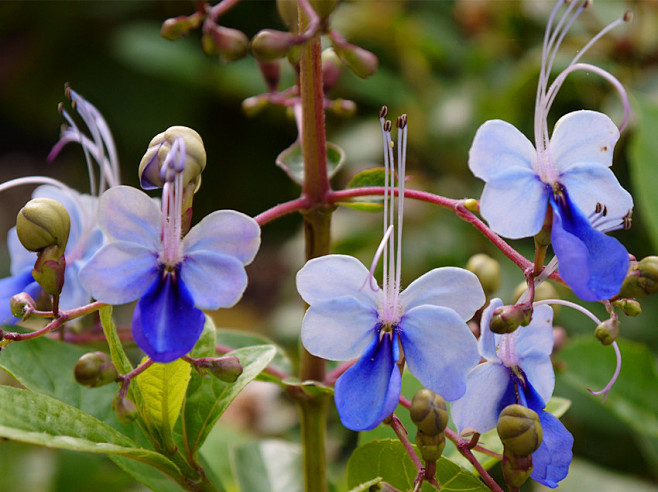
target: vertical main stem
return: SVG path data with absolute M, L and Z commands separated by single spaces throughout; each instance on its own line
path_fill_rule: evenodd
M 304 165 L 304 181 L 302 193 L 312 205 L 303 213 L 307 260 L 330 253 L 330 229 L 332 206 L 326 202 L 330 188 L 327 172 L 325 121 L 323 99 L 323 85 L 321 59 L 321 46 L 319 34 L 315 34 L 304 46 L 301 54 L 299 80 L 302 109 L 301 140 Z M 325 452 L 326 420 L 328 398 L 322 395 L 315 396 L 300 392 L 297 399 L 300 412 L 301 435 L 303 451 L 305 490 L 309 492 L 326 492 L 328 488 L 326 456 Z M 325 374 L 325 361 L 314 356 L 301 347 L 300 362 L 300 380 L 322 381 Z M 300 27 L 299 32 L 303 32 L 307 21 L 300 12 Z

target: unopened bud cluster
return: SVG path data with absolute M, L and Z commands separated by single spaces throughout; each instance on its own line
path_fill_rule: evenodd
M 615 318 L 611 318 L 604 321 L 595 329 L 595 337 L 604 345 L 611 345 L 618 337 L 620 328 L 620 324 L 619 320 Z
M 658 292 L 658 256 L 648 256 L 637 262 L 632 263 L 629 272 L 622 285 L 619 296 L 623 298 L 634 298 L 647 296 Z
M 235 382 L 242 373 L 243 369 L 238 358 L 234 356 L 231 355 L 217 358 L 201 358 L 194 361 L 195 368 L 201 372 L 209 373 L 223 381 L 231 383 Z
M 444 399 L 440 396 L 427 389 L 422 389 L 415 394 L 411 403 L 410 414 L 412 420 L 418 429 L 415 442 L 422 457 L 425 461 L 434 462 L 440 458 L 445 446 L 445 431 L 448 421 L 448 416 L 447 407 Z
M 93 352 L 82 355 L 74 367 L 74 375 L 77 382 L 83 385 L 91 388 L 103 386 L 115 381 L 118 379 L 118 372 L 107 355 L 102 352 Z
M 500 414 L 497 425 L 497 431 L 504 447 L 502 467 L 505 480 L 510 487 L 519 487 L 526 482 L 532 471 L 532 460 L 531 456 L 541 445 L 543 435 L 539 417 L 536 412 L 521 405 L 513 404 L 504 408 Z

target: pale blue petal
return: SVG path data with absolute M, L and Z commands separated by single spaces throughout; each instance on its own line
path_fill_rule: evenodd
M 395 409 L 400 396 L 400 378 L 398 366 L 393 359 L 391 337 L 385 335 L 381 341 L 374 339 L 356 364 L 349 369 L 336 381 L 334 398 L 339 415 L 344 426 L 349 429 L 357 431 L 373 429 Z M 398 372 L 397 378 L 393 373 Z
M 533 307 L 532 320 L 528 326 L 518 328 L 514 333 L 515 339 L 514 344 L 517 358 L 521 359 L 532 354 L 538 354 L 548 356 L 552 353 L 554 343 L 552 321 L 553 323 L 553 309 L 549 306 L 543 305 Z
M 508 369 L 501 364 L 486 362 L 475 367 L 468 373 L 466 381 L 467 388 L 465 394 L 459 399 L 450 404 L 450 410 L 452 418 L 460 434 L 469 434 L 475 432 L 482 434 L 496 427 L 500 412 L 506 404 L 504 397 L 509 387 L 513 382 Z
M 594 213 L 598 202 L 607 208 L 607 217 L 616 220 L 618 225 L 621 219 L 633 208 L 633 198 L 626 190 L 622 188 L 612 171 L 608 168 L 592 162 L 585 162 L 573 165 L 563 172 L 560 178 L 560 182 L 566 189 L 570 199 L 584 215 L 588 216 Z
M 116 241 L 106 245 L 100 249 L 80 271 L 79 278 L 82 285 L 95 299 L 110 304 L 122 304 L 133 301 L 141 297 L 157 278 L 160 271 L 157 255 L 147 248 L 136 244 L 123 241 Z
M 511 124 L 501 120 L 489 120 L 479 127 L 469 152 L 469 167 L 475 176 L 487 182 L 501 174 L 513 170 L 520 170 L 533 171 L 533 164 L 537 157 L 536 150 L 530 141 L 517 129 Z
M 550 188 L 540 180 L 533 170 L 522 168 L 512 168 L 507 171 L 501 172 L 486 182 L 480 201 L 480 213 L 494 232 L 511 239 L 515 239 L 533 236 L 539 232 L 545 220 L 549 196 Z
M 614 147 L 619 137 L 619 131 L 617 127 L 607 115 L 598 112 L 586 110 L 582 110 L 566 114 L 560 118 L 554 128 L 550 143 L 550 151 L 555 169 L 560 173 L 564 172 L 573 164 L 584 162 L 597 164 L 604 167 L 609 167 L 612 163 Z
M 399 335 L 407 364 L 411 373 L 427 388 L 442 396 L 446 400 L 452 401 L 462 397 L 466 389 L 466 373 L 480 361 L 476 340 L 470 329 L 457 313 L 450 308 L 422 305 L 407 312 L 402 316 L 399 326 Z
M 485 302 L 485 296 L 480 283 L 474 274 L 464 269 L 453 267 L 444 267 L 431 270 L 414 281 L 400 294 L 399 300 L 404 312 L 424 304 L 451 308 L 459 314 L 465 322 L 469 320 L 473 315 Z
M 307 311 L 302 322 L 301 337 L 304 347 L 312 354 L 325 359 L 334 360 L 349 360 L 357 358 L 376 336 L 376 329 L 378 318 L 378 312 L 371 307 L 363 304 L 356 298 L 349 296 L 343 296 L 321 302 L 314 303 Z
M 251 263 L 257 252 L 260 245 L 260 227 L 252 218 L 242 213 L 231 210 L 222 210 L 213 212 L 205 217 L 187 233 L 183 241 L 183 249 L 185 253 L 202 250 L 207 250 L 235 257 L 245 265 Z
M 310 305 L 343 296 L 350 296 L 356 298 L 361 303 L 376 309 L 382 293 L 376 285 L 376 291 L 371 290 L 369 270 L 360 261 L 353 257 L 344 255 L 328 255 L 317 258 L 308 261 L 297 274 L 296 280 L 297 284 L 297 289 L 304 301 Z
M 91 297 L 81 284 L 79 277 L 79 266 L 75 263 L 71 264 L 67 264 L 65 272 L 65 280 L 60 297 L 60 308 L 67 310 L 77 308 L 85 305 L 89 303 Z
M 27 268 L 32 269 L 37 258 L 35 253 L 25 249 L 18 238 L 15 225 L 7 232 L 7 243 L 11 261 L 10 271 L 11 275 L 18 275 Z
M 180 280 L 175 280 L 172 274 L 157 278 L 137 304 L 133 315 L 132 328 L 133 337 L 138 346 L 155 362 L 165 363 L 170 362 L 188 353 L 194 346 L 198 340 L 205 324 L 205 316 L 201 310 L 195 308 L 191 296 L 184 283 Z
M 104 192 L 100 197 L 99 214 L 99 224 L 103 231 L 112 239 L 137 243 L 156 251 L 161 250 L 161 212 L 156 202 L 142 191 L 126 186 L 115 186 Z
M 521 359 L 518 364 L 525 375 L 527 380 L 535 389 L 543 401 L 548 401 L 552 396 L 555 384 L 555 378 L 553 365 L 549 355 L 533 354 Z
M 246 288 L 248 279 L 243 265 L 237 258 L 228 255 L 206 251 L 187 252 L 180 269 L 181 278 L 192 295 L 196 307 L 211 310 L 232 307 L 239 301 Z
M 492 332 L 490 328 L 491 319 L 495 310 L 503 305 L 502 299 L 497 298 L 493 298 L 483 312 L 481 317 L 480 328 L 480 336 L 478 340 L 478 348 L 480 355 L 490 362 L 500 362 L 496 348 L 499 342 L 501 336 Z

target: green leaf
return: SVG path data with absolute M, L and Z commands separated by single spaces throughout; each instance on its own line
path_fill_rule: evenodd
M 272 361 L 267 365 L 285 374 L 290 374 L 292 370 L 292 364 L 283 349 L 266 337 L 242 331 L 225 329 L 221 329 L 217 331 L 217 343 L 226 347 L 233 349 L 259 345 L 268 345 L 276 347 L 276 353 Z M 261 374 L 258 378 L 264 380 L 279 382 L 266 374 Z
M 347 470 L 347 486 L 353 488 L 378 477 L 401 490 L 412 490 L 418 472 L 402 444 L 398 440 L 387 439 L 368 442 L 356 449 L 348 461 Z M 455 491 L 485 491 L 489 490 L 476 476 L 447 459 L 443 457 L 437 463 L 437 472 L 435 476 L 441 487 L 442 491 L 448 492 Z M 422 490 L 435 490 L 430 485 L 424 484 Z
M 634 105 L 638 124 L 629 147 L 629 161 L 635 197 L 636 206 L 648 228 L 654 247 L 658 248 L 658 210 L 658 166 L 656 166 L 656 156 L 658 156 L 658 140 L 656 136 L 658 132 L 658 102 L 643 96 L 637 95 L 638 104 Z
M 369 481 L 365 482 L 361 484 L 356 487 L 352 488 L 349 492 L 365 492 L 369 491 L 371 487 L 378 484 L 382 482 L 383 480 L 380 476 Z
M 110 353 L 112 361 L 117 370 L 121 374 L 126 374 L 132 371 L 133 367 L 124 351 L 117 333 L 115 324 L 112 317 L 113 306 L 106 306 L 99 309 L 99 314 L 104 333 L 110 349 Z
M 273 346 L 265 345 L 241 348 L 229 354 L 238 357 L 244 370 L 235 383 L 224 382 L 216 378 L 203 377 L 197 374 L 193 374 L 188 388 L 182 411 L 182 429 L 188 456 L 195 455 L 215 423 L 233 400 L 247 384 L 255 378 L 272 360 L 277 352 Z
M 130 459 L 122 456 L 114 455 L 109 455 L 109 458 L 120 468 L 144 485 L 154 491 L 161 492 L 180 492 L 184 490 L 180 486 L 158 470 L 141 462 Z
M 206 318 L 203 330 L 199 339 L 189 354 L 191 357 L 195 358 L 214 357 L 216 353 L 216 327 L 211 317 L 206 314 Z
M 0 359 L 0 367 L 4 369 L 29 390 L 55 398 L 95 417 L 127 435 L 136 438 L 140 432 L 136 424 L 124 424 L 119 421 L 111 407 L 112 400 L 118 390 L 117 385 L 112 384 L 97 388 L 85 388 L 75 381 L 73 370 L 76 363 L 88 350 L 55 340 L 42 337 L 37 339 L 13 344 L 3 350 Z
M 276 440 L 267 440 L 248 444 L 236 448 L 233 453 L 233 465 L 240 490 L 247 491 L 270 492 L 303 492 L 302 455 L 300 445 Z
M 301 381 L 296 378 L 287 378 L 281 381 L 283 385 L 288 386 L 298 387 L 303 391 L 310 396 L 316 396 L 327 395 L 334 396 L 334 388 L 318 382 L 311 380 Z
M 276 160 L 277 166 L 281 167 L 292 180 L 299 185 L 303 187 L 304 175 L 304 165 L 302 148 L 298 139 L 289 147 L 280 153 Z M 344 161 L 345 156 L 343 150 L 333 143 L 327 142 L 326 156 L 327 164 L 327 174 L 329 179 L 334 176 L 341 166 Z
M 384 167 L 380 167 L 362 171 L 358 173 L 351 179 L 346 188 L 348 189 L 366 187 L 384 187 L 386 184 L 386 175 Z M 337 204 L 360 211 L 373 212 L 378 212 L 383 210 L 383 195 L 377 195 L 373 196 L 366 196 L 354 198 L 349 201 L 339 202 Z
M 0 386 L 0 437 L 16 440 L 33 444 L 54 448 L 121 456 L 142 462 L 154 467 L 171 477 L 180 477 L 180 472 L 175 464 L 160 454 L 140 447 L 132 440 L 95 418 L 69 405 L 47 396 L 12 387 Z
M 143 372 L 136 377 L 134 382 L 140 389 L 143 400 L 143 406 L 140 411 L 146 425 L 152 435 L 159 436 L 166 448 L 171 450 L 175 448 L 172 437 L 171 432 L 179 416 L 191 375 L 191 365 L 180 358 L 172 362 L 164 364 L 160 363 L 154 363 Z M 146 361 L 146 357 L 142 362 Z
M 617 340 L 622 356 L 622 368 L 618 379 L 602 406 L 613 413 L 639 434 L 654 439 L 658 438 L 658 400 L 655 395 L 658 387 L 658 377 L 655 358 L 647 346 L 624 339 Z M 568 369 L 559 375 L 560 381 L 592 399 L 600 401 L 602 397 L 589 394 L 588 389 L 598 390 L 605 386 L 613 373 L 615 365 L 615 358 L 612 349 L 601 345 L 596 339 L 588 336 L 574 339 L 561 351 L 557 354 L 557 358 L 565 362 Z

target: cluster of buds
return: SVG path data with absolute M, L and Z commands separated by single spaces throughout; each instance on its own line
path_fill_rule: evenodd
M 619 293 L 619 297 L 626 298 L 634 298 L 647 296 L 658 292 L 658 256 L 648 256 L 638 262 L 636 261 L 631 262 L 628 275 L 626 277 Z
M 500 414 L 497 425 L 497 431 L 504 447 L 502 466 L 505 481 L 511 487 L 519 487 L 525 483 L 532 472 L 532 454 L 540 447 L 543 437 L 542 430 L 538 414 L 529 408 L 516 404 L 512 404 L 504 408 Z
M 444 399 L 430 390 L 426 389 L 422 389 L 415 394 L 412 400 L 410 411 L 410 415 L 412 420 L 418 429 L 415 441 L 423 459 L 427 462 L 435 462 L 440 458 L 445 446 L 445 431 L 448 421 L 448 416 L 447 407 Z
M 34 279 L 53 299 L 53 312 L 57 316 L 58 299 L 64 284 L 66 261 L 64 255 L 70 231 L 70 219 L 66 208 L 56 200 L 42 197 L 30 201 L 18 212 L 16 229 L 18 237 L 22 245 L 29 251 L 36 252 L 37 257 L 32 274 Z

